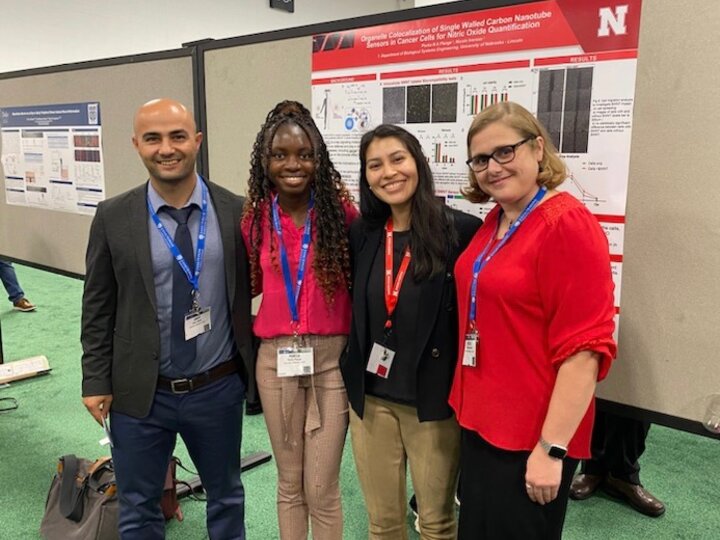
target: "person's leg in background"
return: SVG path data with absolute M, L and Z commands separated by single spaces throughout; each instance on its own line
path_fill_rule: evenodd
M 593 495 L 599 487 L 611 495 L 624 500 L 639 512 L 652 517 L 658 517 L 665 512 L 665 505 L 641 485 L 639 474 L 640 470 L 639 459 L 645 449 L 645 442 L 651 423 L 620 416 L 597 410 L 591 447 L 592 459 L 583 461 L 580 472 L 573 481 L 570 492 L 570 497 L 576 500 L 583 500 Z
M 593 495 L 602 483 L 608 472 L 607 467 L 608 460 L 606 454 L 609 441 L 615 443 L 614 438 L 610 432 L 614 431 L 613 425 L 609 425 L 606 414 L 596 409 L 596 413 L 591 440 L 591 451 L 592 459 L 581 461 L 580 472 L 574 479 L 570 491 L 570 498 L 576 500 L 583 500 Z
M 262 414 L 262 405 L 259 394 L 259 392 L 256 388 L 253 396 L 249 391 L 246 395 L 245 410 L 245 415 L 250 416 Z M 262 340 L 253 334 L 252 338 L 253 350 L 253 356 L 256 364 L 260 344 Z M 254 314 L 251 318 L 251 328 L 254 326 L 255 316 Z
M 31 311 L 35 310 L 35 306 L 26 299 L 23 291 L 20 285 L 14 268 L 11 263 L 0 260 L 0 279 L 8 294 L 8 298 L 13 304 L 13 309 L 20 311 Z

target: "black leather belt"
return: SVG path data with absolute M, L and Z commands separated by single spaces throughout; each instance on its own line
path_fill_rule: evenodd
M 239 366 L 237 361 L 234 359 L 218 365 L 207 371 L 194 376 L 190 378 L 172 379 L 160 376 L 157 385 L 159 389 L 167 390 L 175 394 L 184 394 L 200 388 L 228 375 L 239 371 Z

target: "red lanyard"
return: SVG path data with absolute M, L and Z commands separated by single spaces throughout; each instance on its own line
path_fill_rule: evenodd
M 397 305 L 400 288 L 407 272 L 411 257 L 410 248 L 406 246 L 398 273 L 393 283 L 392 274 L 393 276 L 393 228 L 392 217 L 389 217 L 385 227 L 386 242 L 385 243 L 385 274 L 384 283 L 385 301 L 387 313 L 387 320 L 385 324 L 385 329 L 390 329 L 392 325 L 391 317 Z

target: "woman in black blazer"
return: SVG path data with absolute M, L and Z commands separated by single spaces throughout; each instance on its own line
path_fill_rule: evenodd
M 456 528 L 453 498 L 458 467 L 459 430 L 447 400 L 457 355 L 458 340 L 456 302 L 453 269 L 457 256 L 464 249 L 481 223 L 479 219 L 445 207 L 435 195 L 431 171 L 417 139 L 403 128 L 384 124 L 364 135 L 360 148 L 360 217 L 350 227 L 350 247 L 353 264 L 353 316 L 347 356 L 340 363 L 352 410 L 350 422 L 354 457 L 369 516 L 370 538 L 406 539 L 406 465 L 408 461 L 418 505 L 421 538 L 436 539 L 455 538 Z

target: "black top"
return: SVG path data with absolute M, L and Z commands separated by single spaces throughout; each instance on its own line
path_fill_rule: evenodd
M 367 287 L 368 340 L 366 349 L 369 353 L 376 342 L 394 351 L 395 355 L 387 378 L 365 371 L 365 390 L 367 394 L 403 404 L 415 405 L 416 393 L 416 375 L 417 359 L 414 353 L 413 344 L 420 302 L 420 289 L 412 277 L 412 258 L 399 292 L 398 301 L 392 319 L 392 330 L 387 337 L 384 328 L 387 318 L 384 293 L 385 251 L 385 234 L 383 233 L 382 241 L 378 246 L 371 269 Z M 410 231 L 393 232 L 393 285 L 403 258 L 404 250 L 410 239 Z
M 414 404 L 420 421 L 442 420 L 452 416 L 447 400 L 452 378 L 457 361 L 458 337 L 457 311 L 453 270 L 458 255 L 468 244 L 482 222 L 477 218 L 446 207 L 449 224 L 457 232 L 458 243 L 451 246 L 445 272 L 438 273 L 418 283 L 414 283 L 411 272 L 407 276 L 399 295 L 396 320 L 410 321 L 409 316 L 402 317 L 402 310 L 414 305 L 413 323 L 397 330 L 402 340 L 401 348 L 410 347 L 415 369 L 413 374 L 402 378 L 407 381 L 414 377 Z M 347 350 L 339 361 L 350 404 L 357 415 L 362 419 L 364 412 L 364 400 L 367 390 L 366 383 L 370 377 L 377 377 L 366 372 L 372 339 L 370 324 L 369 287 L 377 287 L 379 292 L 372 295 L 382 301 L 384 325 L 384 297 L 382 280 L 372 277 L 374 263 L 384 267 L 384 235 L 383 224 L 370 222 L 361 218 L 354 221 L 349 230 L 350 247 L 353 270 L 353 315 Z M 405 287 L 409 284 L 415 289 L 416 300 L 408 301 Z M 391 372 L 396 369 L 395 362 L 400 362 L 402 358 L 393 361 Z M 396 254 L 395 263 L 400 265 L 400 255 Z

